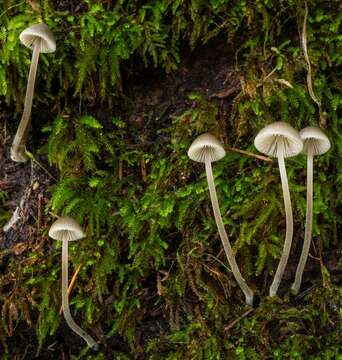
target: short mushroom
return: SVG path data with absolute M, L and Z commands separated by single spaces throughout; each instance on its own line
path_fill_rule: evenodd
M 326 153 L 330 148 L 331 144 L 328 138 L 319 127 L 307 127 L 302 129 L 299 134 L 304 144 L 302 152 L 307 155 L 307 199 L 306 214 L 305 233 L 302 251 L 297 268 L 294 282 L 291 288 L 292 292 L 296 295 L 299 292 L 302 280 L 303 273 L 307 259 L 310 247 L 312 234 L 313 197 L 313 156 L 320 155 Z
M 39 23 L 24 30 L 20 35 L 20 41 L 27 47 L 33 50 L 31 63 L 27 85 L 23 114 L 14 139 L 11 149 L 11 157 L 14 162 L 24 162 L 28 160 L 28 158 L 25 153 L 25 144 L 29 127 L 33 96 L 38 63 L 40 53 L 48 53 L 56 51 L 56 42 L 53 34 L 49 29 L 45 23 Z
M 223 223 L 218 202 L 214 180 L 213 176 L 211 163 L 221 159 L 225 156 L 225 151 L 221 143 L 213 135 L 206 133 L 199 136 L 191 145 L 188 151 L 189 158 L 197 162 L 205 163 L 205 167 L 212 206 L 217 227 L 228 261 L 234 276 L 245 296 L 246 302 L 249 305 L 253 306 L 253 292 L 249 287 L 240 272 Z
M 56 221 L 52 225 L 49 231 L 49 236 L 54 239 L 62 241 L 62 307 L 64 316 L 67 323 L 72 330 L 86 341 L 89 347 L 96 349 L 97 348 L 97 344 L 93 338 L 89 335 L 75 323 L 71 315 L 69 307 L 69 301 L 67 292 L 68 284 L 68 242 L 78 240 L 84 237 L 85 235 L 81 227 L 73 218 L 65 216 L 66 217 L 61 217 Z
M 303 144 L 298 132 L 290 125 L 284 122 L 275 122 L 263 128 L 256 137 L 254 143 L 256 148 L 261 152 L 269 156 L 278 158 L 278 162 L 281 179 L 283 193 L 286 218 L 286 234 L 282 253 L 269 293 L 271 297 L 276 295 L 279 286 L 287 263 L 290 252 L 293 235 L 293 218 L 291 202 L 285 163 L 284 159 L 299 154 L 303 148 Z

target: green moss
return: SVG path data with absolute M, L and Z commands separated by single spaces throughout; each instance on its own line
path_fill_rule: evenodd
M 327 117 L 327 132 L 334 146 L 326 156 L 315 160 L 315 201 L 313 234 L 320 273 L 310 271 L 306 291 L 296 298 L 290 296 L 288 290 L 291 279 L 282 283 L 281 299 L 267 299 L 268 287 L 281 252 L 284 232 L 284 218 L 278 170 L 274 165 L 231 151 L 213 167 L 222 213 L 242 271 L 263 301 L 249 313 L 222 253 L 211 209 L 203 166 L 189 161 L 186 152 L 192 140 L 200 133 L 211 130 L 228 145 L 253 152 L 252 139 L 261 126 L 276 120 L 286 120 L 298 128 L 319 123 L 318 109 L 306 89 L 306 65 L 301 52 L 296 26 L 302 27 L 303 5 L 294 1 L 194 1 L 118 1 L 112 6 L 86 0 L 78 10 L 62 9 L 47 0 L 39 2 L 12 4 L 9 0 L 0 5 L 0 94 L 11 109 L 21 107 L 31 53 L 18 42 L 18 34 L 28 25 L 42 18 L 56 34 L 58 42 L 57 53 L 41 57 L 35 106 L 44 108 L 48 104 L 54 109 L 40 126 L 48 137 L 40 152 L 58 174 L 45 214 L 71 214 L 86 227 L 88 237 L 70 247 L 70 271 L 82 265 L 71 299 L 72 311 L 84 328 L 105 344 L 97 355 L 90 355 L 81 341 L 71 345 L 73 359 L 138 358 L 163 359 L 336 359 L 340 356 L 341 292 L 336 275 L 330 273 L 322 258 L 327 251 L 340 251 L 342 177 L 340 160 L 342 152 L 341 115 L 341 18 L 338 1 L 309 1 L 308 46 L 313 68 L 314 87 Z M 35 331 L 32 354 L 43 350 L 65 337 L 64 323 L 59 314 L 60 247 L 47 240 L 47 231 L 44 227 L 41 234 L 45 241 L 43 248 L 33 248 L 20 260 L 0 251 L 0 308 L 0 359 L 12 359 L 23 354 L 21 331 Z M 127 120 L 140 94 L 125 89 L 127 79 L 132 79 L 145 67 L 172 73 L 191 50 L 213 41 L 214 37 L 231 47 L 241 82 L 241 90 L 232 101 L 207 99 L 205 90 L 187 94 L 181 114 L 161 122 L 158 114 L 141 114 L 153 123 L 153 134 L 167 138 L 165 143 L 154 142 L 148 147 L 129 147 L 129 143 L 139 144 L 144 138 L 144 131 L 131 126 Z M 305 158 L 300 156 L 287 162 L 295 219 L 294 257 L 298 258 L 304 231 L 305 201 Z M 91 109 L 93 104 L 111 107 L 103 116 L 95 116 Z M 5 193 L 0 192 L 0 205 L 7 201 Z M 9 218 L 0 211 L 0 225 Z M 222 103 L 229 107 L 228 115 L 222 108 Z

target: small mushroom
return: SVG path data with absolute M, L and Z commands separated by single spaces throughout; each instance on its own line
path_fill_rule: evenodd
M 269 293 L 271 297 L 276 295 L 279 286 L 287 263 L 290 252 L 293 235 L 293 218 L 291 202 L 285 163 L 284 159 L 299 154 L 303 148 L 303 144 L 298 132 L 290 125 L 284 122 L 275 122 L 263 128 L 256 137 L 254 143 L 256 148 L 261 152 L 271 157 L 276 157 L 278 161 L 283 193 L 286 218 L 286 233 L 283 250 Z
M 27 85 L 23 114 L 14 139 L 11 149 L 11 159 L 16 162 L 24 162 L 28 160 L 28 158 L 25 153 L 25 145 L 29 127 L 33 96 L 38 62 L 40 53 L 48 53 L 56 51 L 56 42 L 53 34 L 49 29 L 45 23 L 39 23 L 24 30 L 20 35 L 20 42 L 27 47 L 33 50 L 31 63 Z
M 213 176 L 211 163 L 221 159 L 225 156 L 225 151 L 221 143 L 213 135 L 206 133 L 199 136 L 191 145 L 188 151 L 189 158 L 197 162 L 205 163 L 205 167 L 212 206 L 217 227 L 228 261 L 234 276 L 245 296 L 246 302 L 249 305 L 253 306 L 253 291 L 251 290 L 242 276 L 239 269 L 224 226 L 221 215 Z
M 328 138 L 319 127 L 307 127 L 302 129 L 299 134 L 304 144 L 302 152 L 307 155 L 307 199 L 306 214 L 305 233 L 302 251 L 297 268 L 294 282 L 291 288 L 292 292 L 296 295 L 299 292 L 302 280 L 303 273 L 307 259 L 310 247 L 312 234 L 313 197 L 313 156 L 320 155 L 326 153 L 330 148 L 331 144 Z
M 67 323 L 72 330 L 86 341 L 89 347 L 96 349 L 97 348 L 97 344 L 93 338 L 89 335 L 75 323 L 71 315 L 69 307 L 69 301 L 67 292 L 68 284 L 68 242 L 78 240 L 84 237 L 85 235 L 81 227 L 73 218 L 65 216 L 66 217 L 61 217 L 56 221 L 52 225 L 49 231 L 49 236 L 54 239 L 62 241 L 62 307 L 64 316 Z

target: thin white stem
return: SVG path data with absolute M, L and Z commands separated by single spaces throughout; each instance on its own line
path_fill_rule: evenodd
M 63 239 L 62 246 L 62 307 L 64 316 L 67 323 L 72 330 L 86 341 L 89 347 L 93 348 L 97 348 L 97 344 L 93 338 L 89 335 L 75 323 L 71 315 L 69 307 L 69 303 L 67 290 L 68 286 L 68 241 Z
M 313 206 L 313 151 L 309 146 L 307 157 L 307 202 L 306 213 L 305 234 L 301 256 L 296 271 L 295 280 L 291 288 L 293 293 L 296 295 L 299 291 L 301 286 L 302 278 L 304 270 L 308 256 L 311 243 L 312 233 L 312 228 Z
M 284 204 L 286 217 L 286 234 L 284 243 L 283 250 L 272 284 L 269 293 L 271 297 L 276 295 L 279 286 L 284 273 L 285 268 L 287 263 L 290 252 L 292 242 L 293 234 L 293 218 L 291 202 L 289 189 L 284 157 L 284 145 L 283 141 L 279 141 L 278 146 L 278 161 L 281 179 L 284 200 Z
M 216 192 L 214 180 L 212 172 L 211 162 L 209 158 L 206 158 L 205 164 L 207 179 L 210 195 L 212 206 L 217 227 L 228 261 L 234 276 L 236 280 L 243 292 L 245 296 L 247 304 L 253 306 L 253 291 L 251 290 L 242 276 L 239 269 L 226 232 L 222 219 Z
M 21 120 L 16 133 L 11 149 L 11 157 L 13 161 L 20 162 L 24 162 L 28 160 L 28 158 L 25 154 L 25 144 L 29 128 L 31 111 L 34 92 L 35 82 L 38 64 L 40 51 L 41 51 L 41 40 L 37 39 L 34 44 L 28 80 L 27 84 L 25 100 L 24 105 L 24 109 Z

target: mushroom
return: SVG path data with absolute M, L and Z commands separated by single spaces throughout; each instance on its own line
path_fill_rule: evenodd
M 68 282 L 68 242 L 78 240 L 84 237 L 85 235 L 81 227 L 73 218 L 65 216 L 66 217 L 61 217 L 56 221 L 52 225 L 49 231 L 49 236 L 54 239 L 62 241 L 62 307 L 64 316 L 67 323 L 72 330 L 86 341 L 89 347 L 96 349 L 97 348 L 97 344 L 93 338 L 89 335 L 75 323 L 71 315 L 69 307 L 69 301 L 67 292 Z
M 313 157 L 316 155 L 320 155 L 326 153 L 330 148 L 331 144 L 328 138 L 319 127 L 307 127 L 302 129 L 299 134 L 303 142 L 303 153 L 307 155 L 307 201 L 306 214 L 305 233 L 302 251 L 297 268 L 294 282 L 291 288 L 292 292 L 296 295 L 300 289 L 303 273 L 307 259 L 310 247 L 312 234 L 313 197 Z
M 271 297 L 276 295 L 279 286 L 289 257 L 293 235 L 293 218 L 291 202 L 285 163 L 284 159 L 299 154 L 303 148 L 303 144 L 298 132 L 290 125 L 284 122 L 275 122 L 263 128 L 256 137 L 254 143 L 256 148 L 262 153 L 272 157 L 277 157 L 281 179 L 283 193 L 286 218 L 286 234 L 282 253 L 269 293 Z
M 25 144 L 29 126 L 35 82 L 38 63 L 40 53 L 48 53 L 56 51 L 56 42 L 53 34 L 49 29 L 45 23 L 39 23 L 24 30 L 20 35 L 20 42 L 27 47 L 33 50 L 31 63 L 27 85 L 23 114 L 14 139 L 11 149 L 11 159 L 16 162 L 24 162 L 28 160 L 28 158 L 25 153 Z
M 253 306 L 253 292 L 249 287 L 241 274 L 228 238 L 222 219 L 216 192 L 211 163 L 221 159 L 225 156 L 225 151 L 222 144 L 212 135 L 208 133 L 205 133 L 196 138 L 189 148 L 188 153 L 189 158 L 197 162 L 205 163 L 205 167 L 212 206 L 217 227 L 228 261 L 234 276 L 245 296 L 246 302 L 249 305 Z

